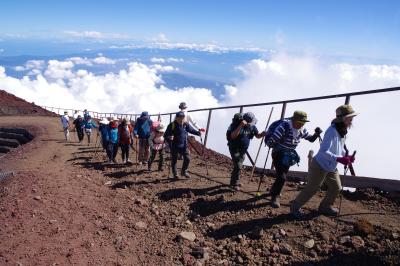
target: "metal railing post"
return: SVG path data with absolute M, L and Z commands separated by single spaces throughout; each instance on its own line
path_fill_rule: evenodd
M 281 119 L 284 119 L 286 110 L 287 103 L 285 101 L 282 106 L 281 117 Z
M 209 130 L 211 118 L 212 113 L 212 109 L 210 109 L 209 112 L 208 117 L 206 130 L 204 142 L 204 146 L 205 148 L 207 143 Z
M 347 95 L 345 99 L 345 103 L 347 106 L 350 102 L 350 97 L 352 96 L 348 95 Z

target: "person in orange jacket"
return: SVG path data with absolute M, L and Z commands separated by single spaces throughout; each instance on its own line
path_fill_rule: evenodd
M 131 125 L 126 118 L 124 118 L 118 128 L 118 133 L 119 145 L 121 148 L 122 162 L 127 164 L 132 162 L 129 159 L 129 154 L 130 146 L 132 145 L 133 141 L 133 129 Z

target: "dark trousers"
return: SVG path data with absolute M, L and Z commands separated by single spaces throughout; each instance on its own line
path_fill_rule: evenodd
M 84 136 L 84 134 L 83 129 L 79 128 L 76 128 L 76 130 L 79 142 L 81 142 L 83 140 Z
M 177 175 L 177 164 L 178 156 L 180 153 L 183 157 L 183 163 L 181 173 L 184 174 L 188 169 L 190 162 L 190 153 L 188 148 L 182 148 L 172 147 L 171 152 L 171 163 L 172 171 L 173 175 Z
M 107 147 L 107 153 L 109 160 L 115 160 L 118 150 L 118 145 L 116 142 L 115 144 L 110 142 Z
M 281 151 L 273 150 L 272 152 L 272 156 L 273 162 L 276 172 L 275 181 L 271 188 L 270 193 L 272 197 L 274 197 L 279 196 L 285 183 L 289 169 L 289 167 L 287 166 L 282 165 L 281 160 L 282 162 L 282 155 L 283 155 Z
M 164 157 L 164 149 L 158 150 L 156 150 L 152 149 L 151 152 L 150 158 L 148 162 L 148 168 L 151 169 L 151 166 L 156 156 L 156 155 L 158 151 L 159 157 L 158 168 L 160 171 L 163 167 Z
M 129 159 L 129 151 L 130 149 L 129 144 L 120 144 L 121 150 L 122 161 L 124 162 L 124 161 Z
M 231 155 L 233 167 L 233 169 L 231 173 L 231 179 L 230 184 L 233 185 L 237 185 L 239 184 L 240 176 L 240 172 L 243 166 L 243 163 L 245 159 L 245 151 L 241 151 L 240 149 L 228 147 Z

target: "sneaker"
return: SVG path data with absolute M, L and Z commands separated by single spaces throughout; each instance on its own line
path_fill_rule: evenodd
M 183 176 L 187 178 L 191 178 L 191 175 L 187 172 L 183 172 L 182 175 Z
M 339 211 L 338 210 L 337 208 L 331 207 L 319 207 L 319 212 L 324 215 L 329 216 L 334 216 L 332 217 L 338 216 Z
M 147 172 L 151 172 L 151 167 L 149 166 L 147 170 Z
M 280 206 L 280 201 L 279 196 L 272 196 L 271 201 L 271 206 L 274 208 L 280 208 L 281 204 Z
M 301 219 L 304 215 L 301 210 L 297 205 L 296 202 L 291 203 L 290 212 L 293 217 L 293 218 L 297 219 Z
M 132 163 L 132 161 L 128 159 L 126 161 L 127 165 L 128 164 Z
M 158 170 L 160 172 L 164 171 L 164 168 L 163 167 L 159 167 Z
M 117 164 L 117 161 L 115 159 L 111 161 L 114 162 L 112 163 Z
M 174 180 L 178 180 L 179 178 L 180 177 L 176 174 L 173 174 L 173 178 Z

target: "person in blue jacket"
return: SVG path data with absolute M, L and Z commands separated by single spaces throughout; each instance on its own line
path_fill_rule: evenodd
M 118 146 L 119 140 L 118 135 L 119 137 L 118 130 L 118 119 L 114 117 L 108 126 L 108 136 L 107 155 L 108 155 L 109 163 L 116 163 L 116 157 L 118 150 Z
M 99 129 L 98 135 L 99 133 L 101 137 L 101 141 L 103 150 L 105 150 L 107 149 L 108 141 L 108 134 L 109 122 L 107 118 L 102 118 L 104 119 L 99 122 Z
M 182 154 L 183 158 L 183 164 L 181 172 L 181 175 L 187 178 L 191 177 L 188 172 L 189 165 L 190 161 L 190 156 L 188 142 L 188 133 L 199 136 L 202 135 L 200 131 L 193 128 L 191 125 L 184 121 L 185 117 L 184 112 L 178 112 L 176 115 L 175 121 L 169 124 L 164 134 L 164 138 L 169 142 L 171 153 L 171 164 L 173 176 L 174 179 L 178 179 L 177 170 L 177 164 L 178 154 Z
M 88 145 L 90 145 L 91 141 L 91 136 L 92 130 L 93 128 L 97 128 L 97 126 L 93 120 L 92 121 L 90 114 L 85 120 L 83 127 L 84 127 L 85 132 L 87 136 L 88 141 Z
M 135 124 L 134 131 L 135 138 L 139 140 L 139 145 L 138 158 L 139 164 L 146 164 L 149 158 L 150 147 L 149 144 L 149 140 L 151 132 L 152 121 L 149 116 L 148 112 L 144 111 L 141 115 L 137 120 Z

